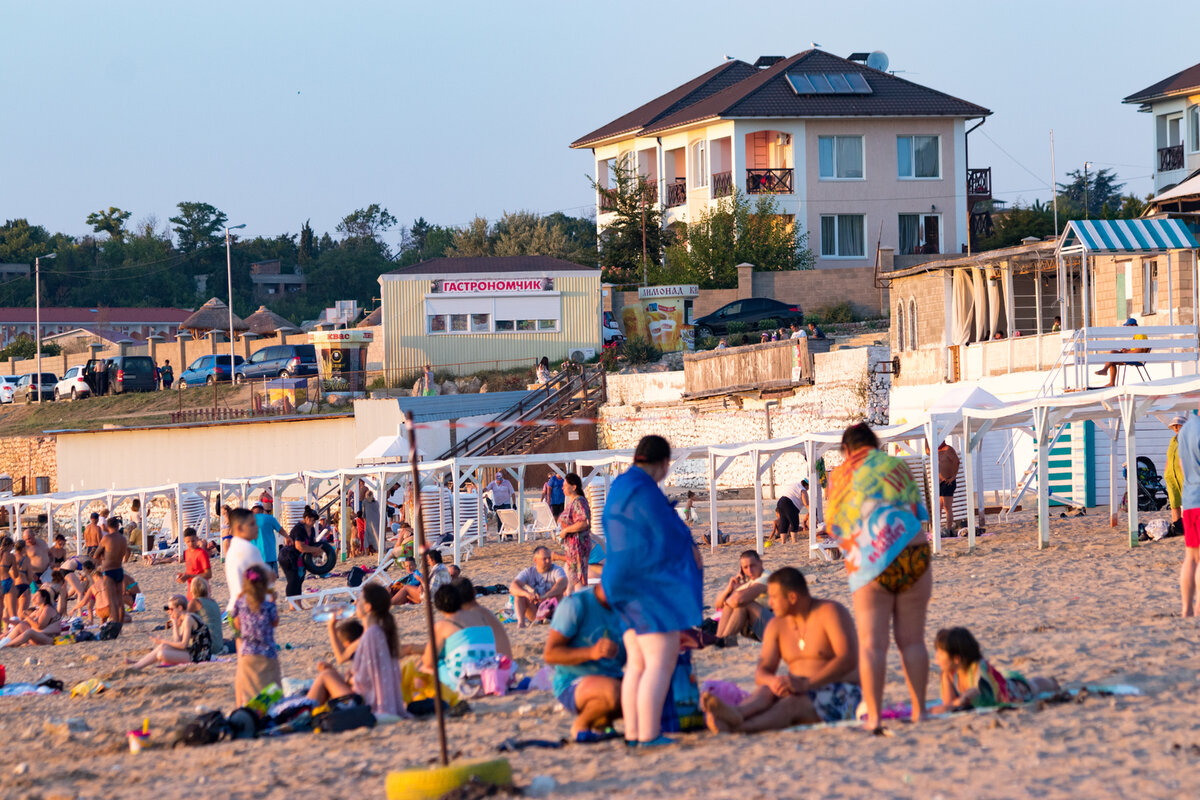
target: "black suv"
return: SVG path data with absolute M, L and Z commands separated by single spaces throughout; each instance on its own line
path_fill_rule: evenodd
M 159 383 L 158 369 L 153 359 L 147 356 L 119 356 L 108 359 L 107 370 L 107 390 L 114 394 L 156 391 Z
M 694 321 L 696 338 L 703 338 L 728 334 L 728 325 L 733 322 L 744 323 L 748 332 L 755 331 L 759 322 L 768 319 L 775 319 L 781 327 L 788 327 L 791 323 L 803 324 L 804 315 L 798 305 L 784 303 L 776 300 L 764 298 L 748 298 L 730 303 Z
M 318 371 L 317 359 L 314 344 L 299 344 L 297 345 L 278 345 L 265 347 L 252 354 L 249 359 L 242 364 L 238 372 L 238 381 L 247 380 L 260 380 L 266 378 L 315 376 Z

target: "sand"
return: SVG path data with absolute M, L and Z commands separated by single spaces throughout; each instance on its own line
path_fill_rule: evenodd
M 1067 685 L 1129 683 L 1142 689 L 1141 697 L 1089 698 L 1081 703 L 933 720 L 919 726 L 892 724 L 893 737 L 878 738 L 850 729 L 792 731 L 746 736 L 683 735 L 677 746 L 646 752 L 629 751 L 619 742 L 522 752 L 511 757 L 518 785 L 547 774 L 558 783 L 552 796 L 735 798 L 979 797 L 1200 797 L 1200 722 L 1197 718 L 1197 622 L 1178 617 L 1177 575 L 1183 547 L 1179 538 L 1128 549 L 1123 531 L 1110 529 L 1103 508 L 1083 518 L 1053 521 L 1050 548 L 1036 550 L 1032 517 L 993 524 L 972 555 L 963 542 L 950 542 L 936 562 L 928 641 L 942 625 L 970 626 L 993 663 L 1032 675 L 1054 675 Z M 164 622 L 163 599 L 175 590 L 173 565 L 136 569 L 151 602 L 116 642 L 0 651 L 11 683 L 49 672 L 69 685 L 90 677 L 107 677 L 111 689 L 98 697 L 72 700 L 68 695 L 1 698 L 0 796 L 7 798 L 193 798 L 381 797 L 387 771 L 429 763 L 437 753 L 434 722 L 413 721 L 343 734 L 308 734 L 169 751 L 161 748 L 130 755 L 124 734 L 148 716 L 152 731 L 163 732 L 201 703 L 229 711 L 233 703 L 233 663 L 179 667 L 113 676 L 125 655 L 142 651 L 151 626 Z M 474 713 L 447 723 L 454 757 L 489 757 L 506 737 L 553 738 L 566 735 L 570 722 L 546 692 L 472 701 Z M 315 661 L 329 656 L 325 630 L 303 613 L 290 613 L 279 626 L 278 641 L 293 646 L 281 654 L 284 676 L 310 677 Z M 849 601 L 842 565 L 810 561 L 799 544 L 768 548 L 766 566 L 801 566 L 816 595 Z M 506 583 L 529 560 L 531 545 L 484 546 L 465 568 L 476 584 Z M 745 642 L 735 649 L 706 649 L 695 656 L 699 676 L 751 684 L 758 646 Z M 747 538 L 705 555 L 706 599 L 729 577 Z M 509 632 L 525 669 L 538 666 L 545 628 Z M 404 641 L 416 641 L 423 630 L 423 614 L 410 608 L 396 611 Z M 896 703 L 906 699 L 893 650 L 886 699 Z M 90 730 L 67 734 L 58 722 L 83 717 Z M 745 518 L 722 527 L 749 536 Z M 504 599 L 492 597 L 483 603 L 497 610 Z M 223 577 L 217 578 L 216 596 L 224 600 Z

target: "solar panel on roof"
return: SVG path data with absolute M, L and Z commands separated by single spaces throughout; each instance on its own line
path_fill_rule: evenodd
M 847 73 L 843 75 L 847 80 L 852 92 L 854 93 L 871 94 L 872 90 L 869 84 L 861 73 Z
M 788 73 L 786 77 L 793 91 L 798 95 L 825 94 L 871 94 L 872 90 L 869 84 L 861 73 Z
M 845 76 L 841 74 L 835 74 L 832 73 L 823 75 L 831 85 L 835 94 L 842 94 L 851 92 L 850 86 Z
M 813 94 L 814 90 L 806 75 L 801 73 L 788 73 L 786 77 L 794 92 L 799 95 Z
M 813 86 L 814 90 L 817 94 L 833 94 L 834 90 L 825 74 L 817 73 L 813 73 L 809 75 L 809 79 Z

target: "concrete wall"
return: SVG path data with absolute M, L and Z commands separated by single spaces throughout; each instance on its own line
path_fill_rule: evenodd
M 621 389 L 615 394 L 610 391 L 610 402 L 602 408 L 598 445 L 603 448 L 632 448 L 644 434 L 663 434 L 674 446 L 746 442 L 819 431 L 838 430 L 864 419 L 874 424 L 887 424 L 890 377 L 873 371 L 874 366 L 888 357 L 888 347 L 848 348 L 815 355 L 815 386 L 797 388 L 792 396 L 771 402 L 770 414 L 762 400 L 744 398 L 741 408 L 702 410 L 711 406 L 681 403 L 682 378 L 668 383 L 667 373 L 621 376 Z M 707 487 L 706 466 L 700 459 L 681 463 L 668 481 L 675 485 L 696 488 Z M 776 463 L 775 485 L 784 486 L 808 474 L 801 454 L 786 454 Z M 751 486 L 751 470 L 748 459 L 738 459 L 723 475 L 718 485 L 729 487 Z M 637 402 L 639 384 L 645 385 L 645 396 L 654 395 L 657 402 Z M 668 400 L 666 386 L 674 384 L 680 394 Z
M 57 491 L 57 464 L 55 440 L 54 436 L 30 436 L 28 437 L 8 437 L 0 438 L 0 474 L 6 475 L 12 478 L 14 491 L 25 491 L 32 494 L 35 490 L 35 477 L 48 477 L 50 484 L 49 491 Z
M 292 421 L 287 420 L 136 429 L 132 428 L 57 434 L 58 491 L 162 485 L 166 483 L 200 481 L 355 466 L 355 420 L 351 415 Z

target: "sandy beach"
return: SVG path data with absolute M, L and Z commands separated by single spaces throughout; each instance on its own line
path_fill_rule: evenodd
M 974 553 L 967 554 L 965 541 L 950 541 L 934 564 L 935 582 L 927 640 L 943 625 L 971 627 L 993 663 L 1032 675 L 1053 675 L 1070 688 L 1088 684 L 1132 684 L 1142 691 L 1141 697 L 1086 697 L 1082 702 L 982 715 L 966 714 L 915 725 L 891 723 L 891 737 L 872 737 L 854 729 L 796 730 L 752 736 L 681 735 L 678 746 L 646 752 L 629 751 L 619 742 L 527 750 L 510 755 L 518 786 L 544 774 L 556 780 L 555 797 L 834 798 L 885 797 L 957 798 L 1200 797 L 1200 722 L 1190 711 L 1199 699 L 1196 621 L 1179 618 L 1177 577 L 1183 546 L 1179 538 L 1128 549 L 1124 530 L 1108 528 L 1106 509 L 1094 509 L 1085 517 L 1052 521 L 1050 548 L 1036 550 L 1033 517 L 1027 512 L 1006 525 L 992 521 Z M 124 733 L 148 718 L 153 732 L 165 732 L 200 706 L 233 709 L 233 662 L 121 673 L 122 658 L 145 651 L 150 628 L 165 621 L 162 602 L 174 590 L 175 564 L 133 569 L 150 601 L 117 641 L 0 651 L 10 683 L 31 680 L 48 671 L 68 685 L 97 676 L 111 687 L 100 696 L 72 700 L 68 694 L 0 698 L 5 745 L 0 751 L 0 796 L 27 800 L 189 798 L 381 797 L 387 771 L 426 764 L 436 757 L 436 733 L 433 721 L 412 721 L 342 734 L 308 734 L 175 750 L 156 748 L 130 755 Z M 454 757 L 487 758 L 508 737 L 550 739 L 566 735 L 570 721 L 547 692 L 470 701 L 474 712 L 447 723 Z M 316 661 L 329 655 L 325 628 L 299 612 L 286 614 L 277 633 L 284 676 L 310 678 Z M 767 549 L 766 568 L 792 564 L 804 570 L 814 594 L 849 602 L 843 566 L 810 560 L 800 544 Z M 528 562 L 532 545 L 492 544 L 478 550 L 464 571 L 478 585 L 506 583 Z M 698 677 L 752 684 L 758 645 L 743 640 L 737 649 L 705 649 L 695 656 Z M 740 538 L 704 558 L 707 602 L 735 569 L 738 554 L 751 544 L 745 519 L 722 527 Z M 509 632 L 526 675 L 538 669 L 546 628 L 517 629 Z M 411 607 L 396 612 L 404 642 L 423 639 L 423 612 Z M 893 649 L 886 700 L 907 700 Z M 89 730 L 68 733 L 61 722 L 84 718 Z M 226 599 L 223 574 L 215 580 L 217 601 Z M 484 604 L 498 610 L 507 598 L 485 597 Z

